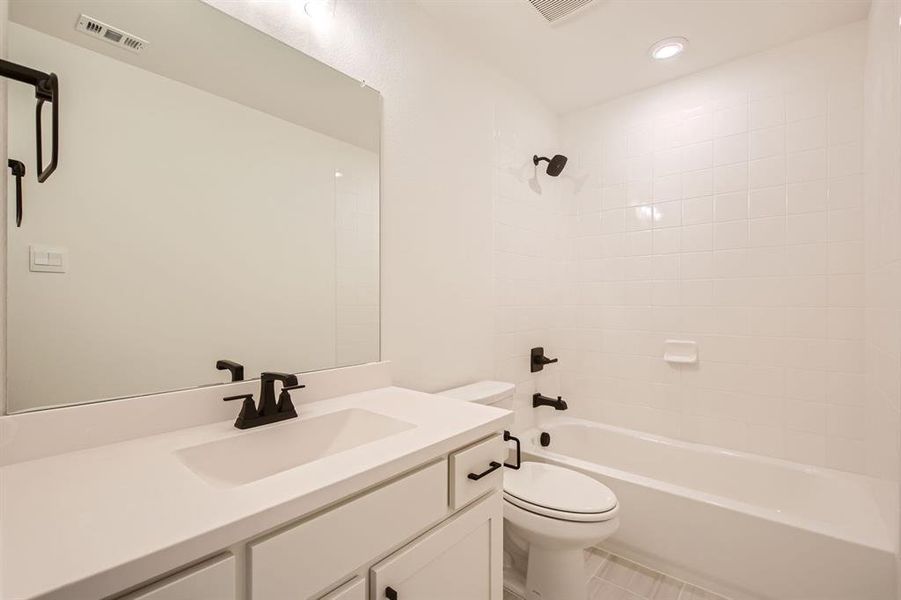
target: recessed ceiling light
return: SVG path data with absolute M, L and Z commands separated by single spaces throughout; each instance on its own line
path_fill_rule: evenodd
M 664 60 L 672 58 L 682 53 L 688 44 L 688 40 L 683 37 L 671 37 L 659 41 L 652 46 L 649 51 L 650 56 L 656 60 Z

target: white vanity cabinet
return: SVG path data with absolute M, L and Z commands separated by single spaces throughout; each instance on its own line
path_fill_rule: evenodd
M 122 600 L 236 600 L 236 559 L 232 554 L 227 553 L 175 574 L 120 598 Z
M 495 493 L 451 518 L 373 567 L 370 572 L 371 600 L 502 600 L 502 507 L 500 493 Z
M 323 597 L 319 600 L 367 600 L 367 594 L 366 581 L 361 577 L 354 577 L 351 581 L 341 586 L 337 589 Z
M 389 484 L 347 502 L 288 529 L 249 545 L 251 600 L 276 600 L 313 598 L 374 558 L 399 545 L 441 520 L 447 513 L 447 462 L 442 460 Z
M 497 434 L 468 445 L 387 482 L 383 482 L 272 533 L 232 547 L 231 551 L 135 591 L 119 600 L 502 600 L 502 534 L 503 518 L 502 495 L 503 468 L 493 466 L 503 462 L 507 449 Z
M 506 451 L 499 435 L 452 452 L 447 460 L 441 460 L 282 531 L 249 544 L 249 600 L 338 600 L 384 599 L 387 586 L 402 592 L 404 600 L 501 600 L 502 586 L 502 469 L 492 469 L 492 463 L 502 462 Z M 370 589 L 366 596 L 353 581 L 323 596 L 323 591 L 354 576 L 362 578 L 369 572 Z

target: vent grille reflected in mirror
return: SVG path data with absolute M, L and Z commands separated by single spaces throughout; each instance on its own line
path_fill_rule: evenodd
M 142 51 L 150 44 L 146 40 L 117 28 L 108 25 L 87 15 L 81 14 L 76 24 L 76 30 L 80 31 L 88 35 L 137 53 Z

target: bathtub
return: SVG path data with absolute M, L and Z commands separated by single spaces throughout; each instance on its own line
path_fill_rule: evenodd
M 523 435 L 523 459 L 557 464 L 588 474 L 613 489 L 621 505 L 619 532 L 602 545 L 605 549 L 739 600 L 894 600 L 897 527 L 897 487 L 889 482 L 710 446 L 695 444 L 573 418 L 556 418 Z M 549 447 L 541 447 L 538 439 L 542 431 L 551 434 Z

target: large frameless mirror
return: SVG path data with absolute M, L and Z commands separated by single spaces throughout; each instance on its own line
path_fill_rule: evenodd
M 379 149 L 381 102 L 379 93 L 197 0 L 173 2 L 110 0 L 14 0 L 9 4 L 8 61 L 58 77 L 58 167 L 43 183 L 36 180 L 35 86 L 9 82 L 8 156 L 25 167 L 18 203 L 15 176 L 8 179 L 8 412 L 16 412 L 228 382 L 233 374 L 221 360 L 241 364 L 247 380 L 264 371 L 300 372 L 373 361 L 379 359 Z M 53 113 L 45 106 L 41 116 L 45 164 L 50 154 Z

